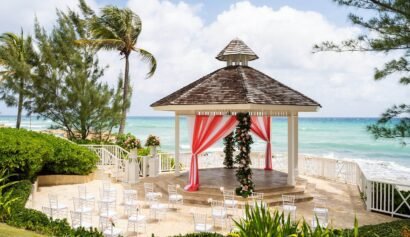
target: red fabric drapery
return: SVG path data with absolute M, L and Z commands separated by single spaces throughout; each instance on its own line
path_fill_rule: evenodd
M 198 190 L 199 186 L 198 157 L 198 155 L 214 144 L 216 142 L 228 134 L 233 130 L 237 123 L 236 117 L 232 116 L 224 120 L 222 115 L 209 116 L 207 115 L 196 115 L 195 120 L 192 136 L 192 143 L 191 145 L 192 153 L 190 169 L 189 178 L 189 184 L 185 186 L 185 190 L 190 191 L 194 191 Z
M 260 138 L 265 141 L 266 141 L 265 162 L 265 170 L 272 170 L 272 166 L 271 145 L 271 135 L 270 131 L 271 127 L 271 117 L 269 116 L 262 116 L 262 120 L 261 122 L 259 118 L 258 120 L 258 116 L 251 116 L 251 131 Z

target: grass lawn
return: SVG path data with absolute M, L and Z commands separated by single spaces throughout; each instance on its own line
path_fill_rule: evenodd
M 13 236 L 26 237 L 42 237 L 44 236 L 30 231 L 25 230 L 12 227 L 2 223 L 0 223 L 0 237 L 9 237 Z

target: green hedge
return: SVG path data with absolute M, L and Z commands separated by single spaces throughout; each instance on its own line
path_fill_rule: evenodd
M 31 138 L 32 134 L 24 130 L 20 131 L 14 129 L 4 128 L 0 128 L 0 167 L 7 167 L 11 173 L 17 173 L 21 175 L 21 179 L 33 179 L 34 176 L 41 171 L 45 163 L 53 154 L 53 149 L 49 146 L 45 140 Z
M 217 233 L 210 233 L 205 232 L 201 233 L 191 233 L 183 235 L 178 235 L 172 237 L 224 237 L 224 235 Z
M 89 229 L 87 230 L 83 228 L 76 229 L 72 229 L 68 223 L 66 219 L 62 220 L 53 220 L 49 218 L 43 213 L 39 211 L 32 209 L 25 208 L 25 204 L 30 194 L 32 185 L 30 181 L 24 180 L 16 184 L 11 187 L 13 191 L 13 196 L 20 198 L 15 204 L 12 210 L 11 214 L 6 221 L 7 224 L 15 227 L 24 229 L 34 231 L 41 234 L 51 236 L 60 236 L 103 237 L 102 233 L 95 229 Z
M 84 147 L 79 146 L 67 140 L 51 135 L 28 131 L 23 129 L 18 130 L 10 128 L 0 128 L 0 167 L 7 167 L 11 173 L 19 173 L 21 179 L 27 179 L 34 180 L 36 175 L 40 173 L 45 174 L 63 174 L 86 175 L 92 172 L 96 167 L 98 160 L 98 156 Z
M 377 236 L 384 237 L 398 237 L 402 236 L 402 232 L 406 230 L 404 229 L 410 230 L 410 219 L 406 219 L 408 220 L 401 220 L 375 225 L 368 225 L 359 227 L 359 236 L 362 237 L 373 237 Z

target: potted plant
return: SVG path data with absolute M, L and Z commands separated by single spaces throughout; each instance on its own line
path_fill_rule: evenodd
M 160 146 L 160 142 L 159 137 L 153 135 L 149 135 L 146 141 L 145 146 L 150 148 L 150 153 L 152 157 L 149 161 L 149 176 L 154 177 L 158 176 L 160 169 L 159 157 L 157 155 L 157 147 Z
M 156 156 L 157 152 L 157 147 L 160 146 L 160 141 L 159 137 L 153 135 L 149 135 L 146 141 L 145 146 L 150 148 L 151 155 L 154 157 Z
M 135 153 L 137 153 L 137 150 L 142 148 L 141 143 L 142 142 L 133 135 L 130 133 L 126 133 L 128 134 L 120 135 L 117 138 L 117 142 L 116 144 L 120 146 L 126 150 Z

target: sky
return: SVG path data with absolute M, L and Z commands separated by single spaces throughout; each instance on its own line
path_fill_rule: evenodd
M 410 91 L 405 87 L 398 84 L 397 77 L 375 82 L 373 78 L 374 68 L 382 66 L 385 61 L 401 54 L 389 55 L 381 53 L 312 53 L 312 46 L 323 41 L 339 41 L 359 35 L 363 30 L 350 24 L 347 18 L 348 13 L 355 10 L 339 6 L 330 0 L 257 0 L 253 1 L 213 0 L 204 1 L 192 0 L 181 1 L 177 0 L 86 0 L 96 10 L 108 4 L 130 8 L 142 18 L 143 28 L 137 46 L 145 49 L 154 54 L 158 62 L 158 70 L 151 79 L 144 78 L 149 69 L 135 54 L 131 58 L 131 77 L 134 91 L 129 116 L 154 116 L 171 115 L 170 113 L 154 111 L 149 105 L 176 90 L 219 68 L 224 67 L 226 63 L 215 60 L 215 56 L 234 38 L 239 37 L 259 56 L 258 60 L 250 62 L 250 66 L 297 90 L 319 102 L 322 106 L 319 112 L 302 114 L 302 116 L 337 117 L 376 117 L 391 105 L 401 103 L 410 96 Z M 19 32 L 21 28 L 26 32 L 32 33 L 35 15 L 46 29 L 51 29 L 56 19 L 55 9 L 76 8 L 78 0 L 3 0 L 0 10 L 0 32 Z M 123 70 L 124 62 L 118 53 L 113 51 L 99 52 L 100 64 L 110 66 L 105 72 L 103 80 L 114 86 L 118 76 Z M 12 115 L 16 113 L 16 108 L 8 108 L 0 101 L 0 115 Z M 369 16 L 368 12 L 363 11 L 358 13 Z

